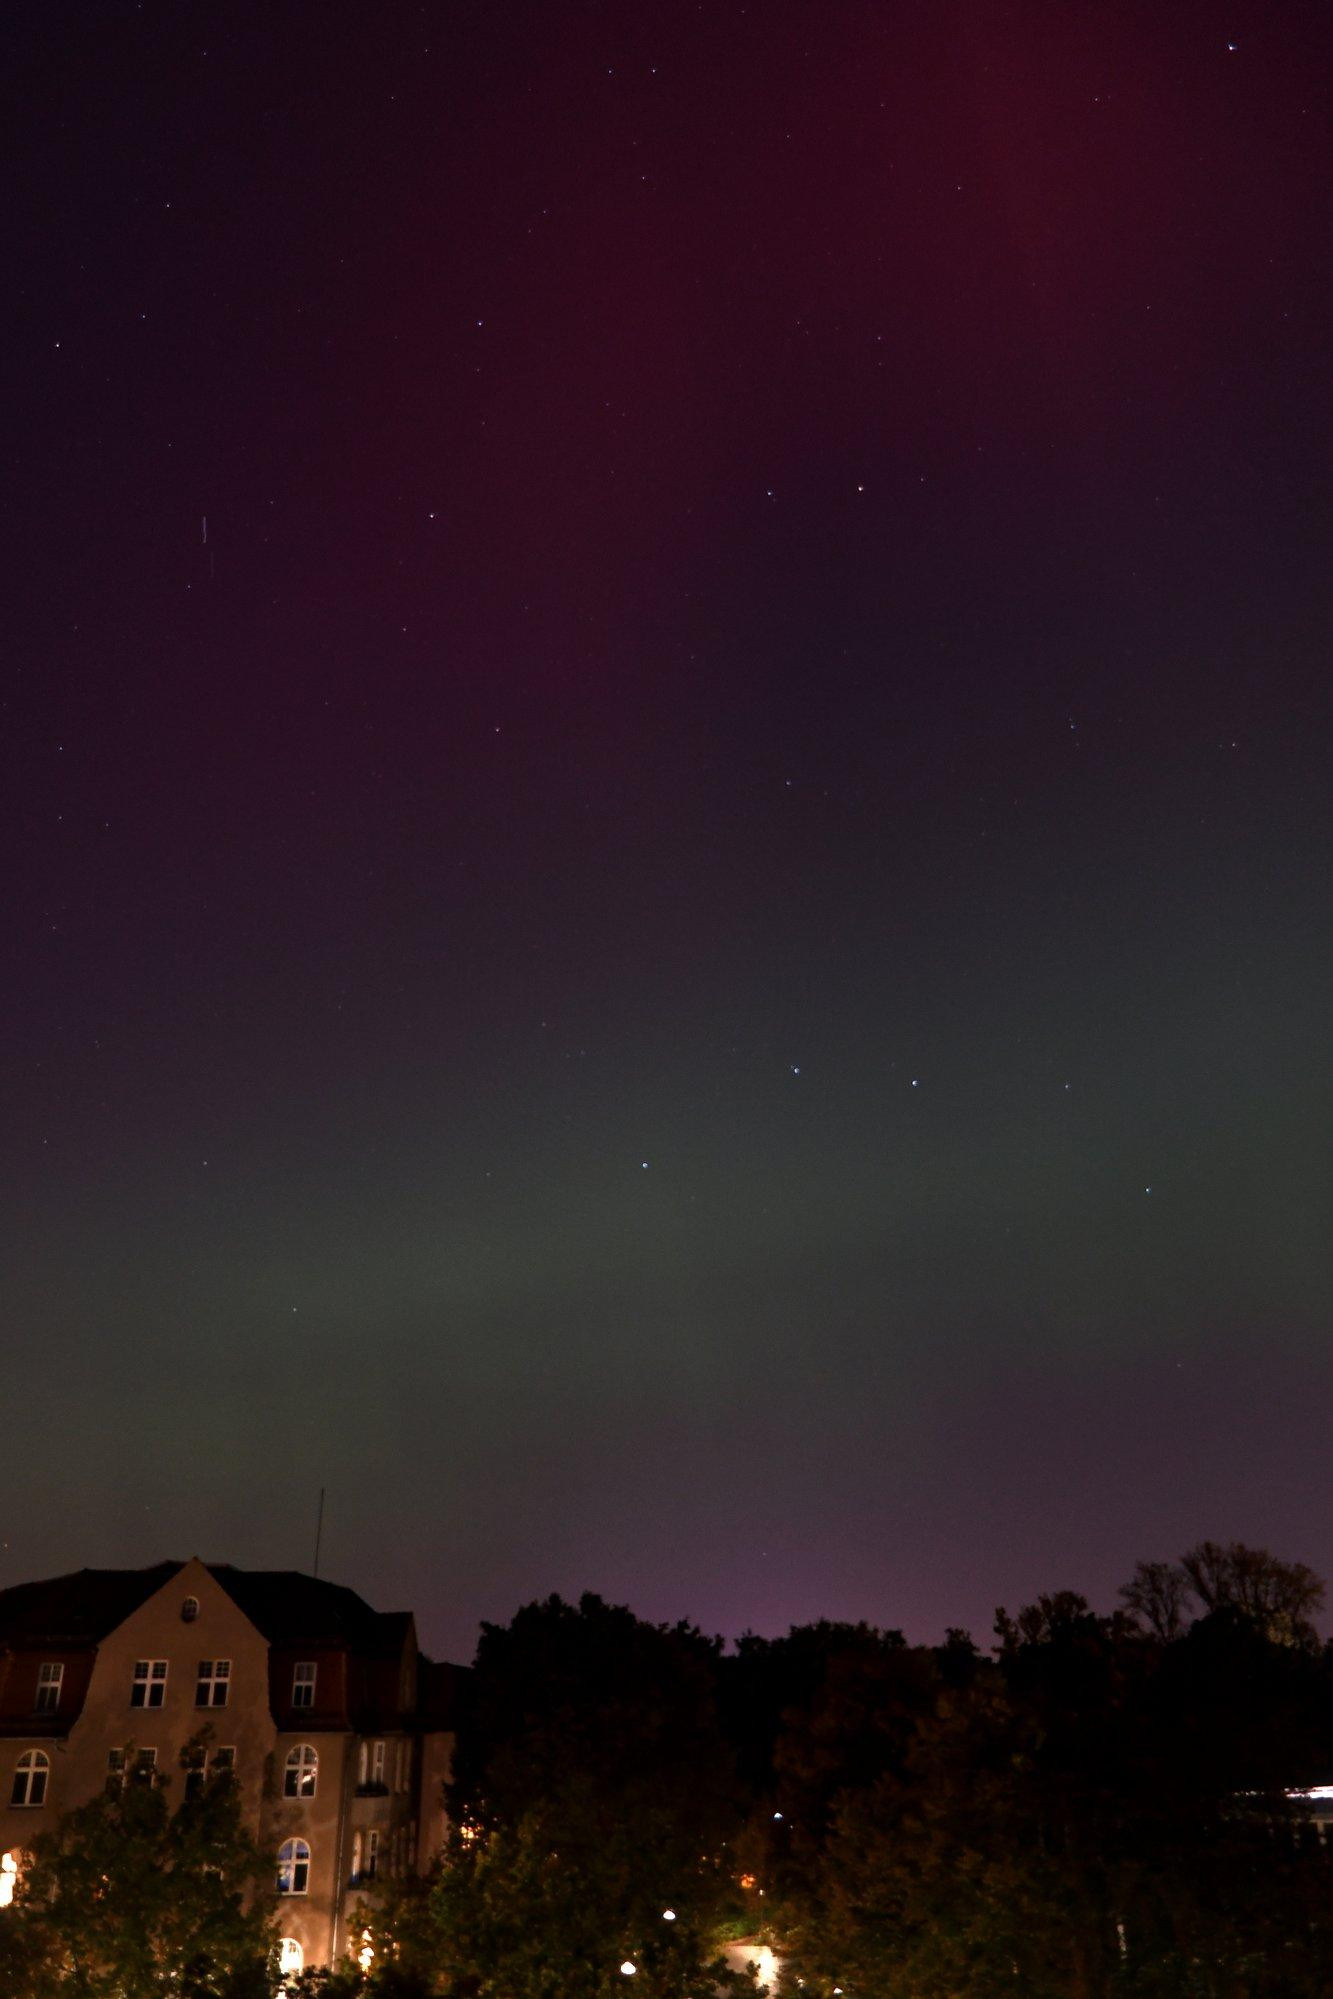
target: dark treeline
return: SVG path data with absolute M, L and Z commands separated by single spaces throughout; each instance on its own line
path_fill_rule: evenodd
M 1326 1856 L 1307 1791 L 1333 1778 L 1333 1648 L 1321 1647 L 1312 1623 L 1323 1589 L 1310 1570 L 1240 1546 L 1201 1545 L 1177 1563 L 1142 1563 L 1109 1616 L 1065 1591 L 998 1619 L 988 1653 L 959 1631 L 935 1647 L 911 1646 L 895 1631 L 821 1621 L 774 1640 L 745 1636 L 732 1651 L 689 1625 L 654 1626 L 594 1596 L 529 1605 L 506 1626 L 484 1626 L 461 1722 L 451 1795 L 451 1847 L 429 1882 L 384 1891 L 370 1918 L 368 1966 L 306 1975 L 307 1992 L 372 1999 L 560 1999 L 634 1991 L 658 1999 L 706 1999 L 736 1979 L 720 1956 L 728 1941 L 780 1951 L 791 1992 L 886 1999 L 1154 1999 L 1324 1995 L 1333 1989 L 1333 1844 Z

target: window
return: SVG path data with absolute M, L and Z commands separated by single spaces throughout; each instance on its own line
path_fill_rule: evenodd
M 34 1709 L 40 1713 L 56 1712 L 59 1702 L 63 1677 L 63 1663 L 42 1663 L 39 1667 Z
M 374 1879 L 377 1873 L 380 1838 L 379 1829 L 371 1828 L 366 1834 L 364 1875 L 366 1879 Z
M 386 1746 L 384 1740 L 377 1740 L 372 1744 L 371 1769 L 371 1783 L 377 1786 L 383 1786 L 385 1774 L 385 1754 Z
M 139 1749 L 136 1754 L 133 1775 L 135 1783 L 152 1786 L 156 1775 L 157 1749 L 153 1747 Z
M 400 1737 L 395 1744 L 394 1771 L 393 1790 L 397 1793 L 401 1792 L 403 1788 L 403 1760 L 404 1742 Z
M 284 1796 L 290 1798 L 313 1798 L 316 1793 L 318 1762 L 317 1752 L 311 1745 L 298 1745 L 287 1755 L 284 1777 Z
M 288 1937 L 282 1937 L 279 1942 L 278 1971 L 280 1976 L 289 1977 L 300 1975 L 304 1968 L 304 1949 L 298 1940 Z
M 368 1781 L 368 1759 L 369 1747 L 366 1741 L 362 1740 L 359 1746 L 358 1757 L 358 1786 L 363 1789 Z
M 167 1673 L 167 1662 L 162 1660 L 136 1662 L 134 1670 L 130 1704 L 132 1708 L 161 1708 L 164 1701 Z
M 315 1662 L 297 1662 L 294 1667 L 291 1703 L 292 1707 L 313 1708 L 316 1682 L 317 1667 Z
M 307 1893 L 310 1862 L 310 1847 L 304 1840 L 295 1839 L 284 1842 L 278 1852 L 277 1891 L 279 1895 L 303 1895 Z
M 47 1755 L 39 1750 L 29 1750 L 19 1758 L 15 1771 L 10 1801 L 12 1807 L 40 1807 L 45 1800 L 50 1764 Z
M 363 1862 L 363 1835 L 358 1829 L 353 1835 L 351 1866 L 351 1885 L 356 1885 L 360 1880 Z
M 219 1708 L 227 1704 L 229 1690 L 231 1661 L 224 1659 L 214 1660 L 201 1660 L 198 1665 L 195 1704 L 196 1708 Z
M 194 1745 L 187 1751 L 184 1766 L 186 1774 L 185 1797 L 191 1799 L 200 1796 L 204 1789 L 206 1780 L 215 1780 L 222 1775 L 229 1775 L 234 1771 L 235 1747 L 217 1748 L 208 1756 L 202 1746 Z
M 125 1772 L 125 1748 L 113 1748 L 108 1752 L 107 1769 L 107 1787 L 118 1790 L 123 1788 Z
M 0 1909 L 12 1905 L 18 1880 L 19 1870 L 17 1853 L 11 1850 L 0 1855 Z
M 183 1600 L 180 1614 L 183 1622 L 193 1622 L 199 1617 L 200 1605 L 197 1597 L 190 1595 Z

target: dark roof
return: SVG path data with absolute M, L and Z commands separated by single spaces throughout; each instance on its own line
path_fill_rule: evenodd
M 359 1651 L 399 1653 L 412 1613 L 377 1613 L 351 1589 L 292 1571 L 240 1570 L 229 1565 L 207 1564 L 212 1575 L 271 1644 L 349 1644 Z
M 185 1565 L 169 1560 L 143 1570 L 96 1570 L 87 1568 L 60 1577 L 17 1585 L 0 1593 L 0 1639 L 13 1644 L 49 1643 L 94 1644 L 120 1624 Z
M 411 1612 L 377 1613 L 353 1590 L 296 1572 L 243 1570 L 224 1564 L 207 1564 L 208 1571 L 271 1644 L 346 1644 L 363 1653 L 384 1657 L 400 1657 L 411 1623 Z M 113 1630 L 186 1565 L 181 1561 L 167 1561 L 139 1570 L 82 1570 L 60 1577 L 17 1585 L 0 1593 L 0 1640 L 17 1646 L 39 1643 L 95 1644 Z
M 419 1654 L 417 1665 L 418 1687 L 418 1717 L 427 1729 L 457 1730 L 461 1706 L 466 1696 L 471 1668 L 433 1660 Z

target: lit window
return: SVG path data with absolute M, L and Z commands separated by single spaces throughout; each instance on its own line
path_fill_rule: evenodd
M 366 1834 L 364 1873 L 366 1879 L 374 1879 L 377 1873 L 380 1836 L 378 1829 L 372 1828 Z
M 196 1708 L 220 1708 L 227 1704 L 229 1691 L 231 1661 L 225 1659 L 215 1660 L 201 1660 L 198 1665 L 195 1704 Z
M 18 1857 L 15 1851 L 6 1851 L 0 1858 L 0 1908 L 9 1907 L 13 1902 L 19 1874 Z
M 371 1783 L 378 1786 L 384 1785 L 386 1744 L 383 1740 L 376 1740 L 372 1747 L 371 1770 Z
M 50 1767 L 49 1758 L 41 1750 L 29 1750 L 19 1758 L 15 1771 L 10 1801 L 12 1807 L 39 1807 L 44 1804 Z
M 137 1751 L 133 1773 L 134 1781 L 139 1784 L 151 1786 L 154 1782 L 156 1773 L 157 1751 L 155 1747 L 141 1748 Z
M 140 1661 L 135 1663 L 130 1704 L 132 1708 L 161 1708 L 164 1702 L 167 1673 L 167 1662 L 162 1660 Z
M 316 1793 L 318 1762 L 317 1752 L 311 1745 L 297 1745 L 287 1756 L 284 1775 L 284 1796 L 291 1798 L 313 1798 Z
M 62 1663 L 42 1663 L 39 1668 L 34 1708 L 38 1713 L 53 1713 L 58 1708 L 64 1669 Z
M 353 1836 L 351 1864 L 351 1881 L 353 1885 L 357 1884 L 361 1877 L 363 1862 L 363 1835 L 358 1829 Z
M 314 1703 L 317 1667 L 315 1662 L 297 1662 L 294 1667 L 291 1703 L 293 1707 L 312 1708 Z
M 364 1787 L 368 1781 L 368 1759 L 369 1747 L 367 1741 L 363 1740 L 359 1744 L 358 1757 L 358 1787 Z
M 281 1847 L 278 1856 L 277 1891 L 279 1895 L 303 1895 L 307 1892 L 310 1863 L 310 1847 L 303 1839 L 287 1840 Z
M 278 1970 L 280 1975 L 286 1977 L 299 1975 L 304 1970 L 304 1951 L 299 1941 L 289 1937 L 282 1937 L 279 1942 Z

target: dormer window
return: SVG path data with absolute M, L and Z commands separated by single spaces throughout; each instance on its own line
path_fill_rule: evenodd
M 294 1666 L 291 1705 L 295 1708 L 313 1708 L 317 1673 L 316 1662 L 297 1662 Z
M 64 1669 L 62 1663 L 44 1662 L 39 1667 L 34 1709 L 38 1713 L 55 1713 L 59 1704 Z

